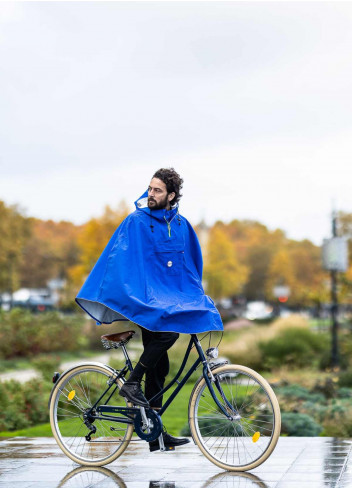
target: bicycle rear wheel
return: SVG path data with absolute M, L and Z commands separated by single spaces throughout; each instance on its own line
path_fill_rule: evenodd
M 212 370 L 213 375 L 218 380 L 223 392 L 222 396 L 214 383 L 212 384 L 218 400 L 228 413 L 233 416 L 232 421 L 222 412 L 215 402 L 203 377 L 195 385 L 190 398 L 189 409 L 189 421 L 192 437 L 203 453 L 210 461 L 222 468 L 232 471 L 244 471 L 252 469 L 264 462 L 270 455 L 277 444 L 281 427 L 281 420 L 279 404 L 271 387 L 263 377 L 253 370 L 243 366 L 235 365 L 225 365 Z
M 85 364 L 72 369 L 60 378 L 54 390 L 49 406 L 50 416 L 50 422 L 53 434 L 58 444 L 64 453 L 74 461 L 80 464 L 90 466 L 100 466 L 110 463 L 122 454 L 127 447 L 134 429 L 133 425 L 121 422 L 102 420 L 91 420 L 91 424 L 96 433 L 91 433 L 90 441 L 85 437 L 93 430 L 85 424 L 83 417 L 86 411 L 93 406 L 108 386 L 108 381 L 113 372 L 106 366 L 97 364 Z M 119 395 L 119 389 L 117 389 L 112 398 L 110 404 L 133 407 L 124 398 Z M 104 404 L 114 389 L 113 385 L 99 404 Z M 118 379 L 118 386 L 122 387 L 122 381 Z

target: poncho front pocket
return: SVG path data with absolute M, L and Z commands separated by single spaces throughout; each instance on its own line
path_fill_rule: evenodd
M 166 275 L 178 275 L 182 274 L 183 267 L 184 251 L 155 251 L 154 253 L 156 266 L 159 272 Z

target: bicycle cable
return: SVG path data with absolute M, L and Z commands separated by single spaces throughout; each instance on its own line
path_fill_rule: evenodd
M 208 336 L 209 336 L 209 339 L 208 348 L 210 348 L 211 340 L 213 331 L 208 331 L 205 335 L 200 338 L 199 341 L 200 342 Z M 223 331 L 221 331 L 221 335 L 220 339 L 217 344 L 216 348 L 218 348 L 223 338 Z M 191 350 L 196 346 L 193 343 L 193 347 L 192 345 Z
M 221 332 L 221 336 L 219 341 L 216 347 L 217 348 L 218 348 L 223 338 L 223 336 L 224 332 L 222 330 Z

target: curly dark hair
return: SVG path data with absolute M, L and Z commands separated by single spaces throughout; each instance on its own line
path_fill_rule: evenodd
M 162 168 L 155 172 L 152 178 L 157 178 L 161 180 L 165 183 L 168 193 L 175 192 L 175 197 L 169 202 L 172 206 L 179 202 L 179 201 L 182 196 L 180 192 L 183 184 L 183 180 L 177 172 L 172 168 Z

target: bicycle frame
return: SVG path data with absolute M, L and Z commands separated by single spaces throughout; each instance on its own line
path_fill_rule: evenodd
M 196 334 L 191 334 L 191 336 L 183 361 L 176 375 L 169 384 L 149 400 L 150 404 L 154 401 L 159 398 L 176 383 L 178 384 L 174 391 L 162 406 L 158 413 L 160 417 L 172 402 L 192 374 L 202 362 L 203 366 L 203 376 L 214 401 L 227 418 L 231 419 L 236 413 L 234 408 L 225 397 L 219 382 L 213 376 L 208 364 L 200 342 Z M 117 384 L 107 400 L 105 405 L 97 406 L 118 378 L 123 378 L 127 372 L 133 370 L 125 345 L 121 345 L 126 361 L 126 363 L 123 369 L 116 373 L 118 375 L 108 382 L 109 386 L 92 407 L 87 414 L 91 419 L 101 419 L 128 423 L 132 425 L 135 414 L 140 411 L 139 408 L 129 408 L 117 406 L 107 405 L 109 401 L 118 388 Z M 195 346 L 198 354 L 198 358 L 191 367 L 180 382 L 178 380 L 184 369 L 193 346 Z M 212 382 L 214 382 L 222 398 L 230 410 L 230 412 L 225 409 L 218 399 L 213 387 Z M 98 415 L 94 414 L 96 408 L 99 413 L 103 412 L 118 413 L 128 417 L 123 418 L 114 416 Z

